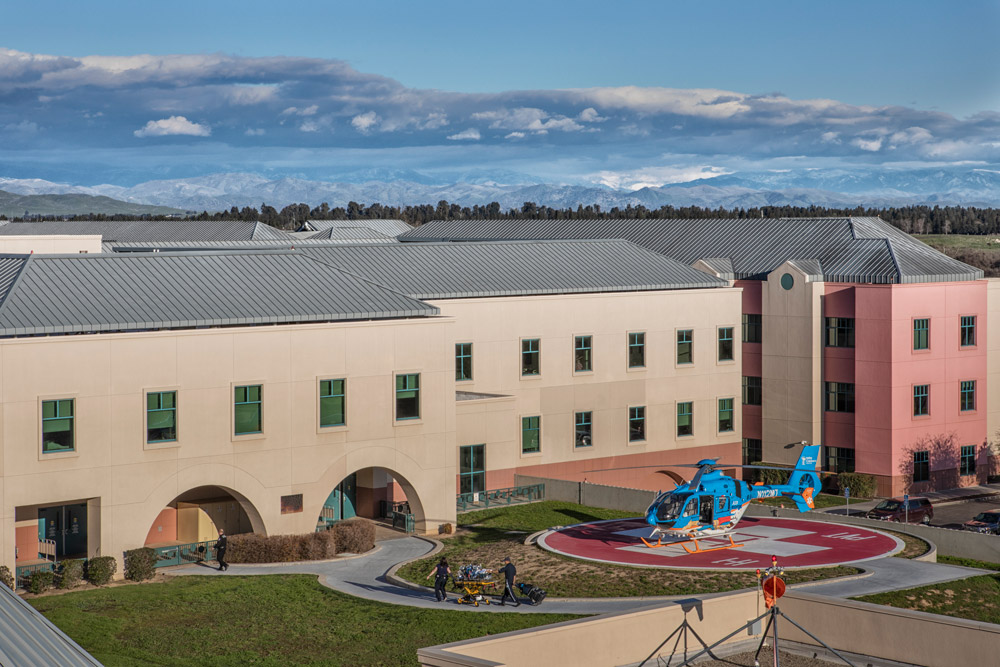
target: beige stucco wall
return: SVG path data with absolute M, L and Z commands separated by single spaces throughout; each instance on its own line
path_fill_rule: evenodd
M 102 237 L 98 235 L 13 235 L 11 236 L 0 236 L 0 254 L 76 254 L 80 253 L 95 254 L 102 252 Z
M 421 528 L 435 533 L 439 524 L 454 521 L 454 458 L 440 453 L 454 451 L 454 362 L 450 318 L 52 337 L 0 340 L 0 562 L 13 568 L 15 507 L 25 514 L 30 507 L 91 499 L 101 532 L 89 555 L 120 555 L 123 550 L 140 546 L 159 512 L 179 495 L 198 486 L 219 485 L 250 505 L 255 529 L 274 534 L 312 532 L 326 495 L 348 474 L 372 466 L 388 469 L 407 491 Z M 40 400 L 53 398 L 75 398 L 76 451 L 42 455 L 40 440 Z M 145 391 L 177 390 L 178 442 L 152 445 L 145 443 Z M 232 433 L 233 385 L 263 384 L 263 434 L 236 437 Z M 346 427 L 318 428 L 318 381 L 325 378 L 347 378 Z M 394 421 L 394 373 L 420 372 L 421 420 Z M 280 495 L 303 493 L 302 513 L 280 515 Z
M 741 290 L 735 288 L 476 299 L 444 300 L 432 302 L 455 320 L 453 342 L 473 342 L 473 381 L 456 382 L 456 389 L 511 396 L 509 400 L 462 401 L 458 403 L 456 444 L 462 445 L 487 443 L 487 468 L 493 470 L 737 442 L 741 436 L 741 348 L 740 344 Z M 541 453 L 521 454 L 521 417 L 541 415 Z M 521 376 L 521 339 L 541 339 L 541 374 L 529 377 Z M 574 337 L 580 335 L 592 335 L 593 372 L 574 372 Z M 646 332 L 646 368 L 628 369 L 627 356 L 628 332 Z M 628 407 L 646 406 L 646 441 L 639 443 L 628 443 Z M 680 329 L 694 329 L 694 364 L 676 364 L 676 332 Z M 593 446 L 575 448 L 575 413 L 592 410 Z M 694 436 L 676 436 L 676 402 L 694 401 Z M 734 361 L 717 361 L 717 327 L 733 327 Z M 718 433 L 717 399 L 734 399 L 734 431 Z

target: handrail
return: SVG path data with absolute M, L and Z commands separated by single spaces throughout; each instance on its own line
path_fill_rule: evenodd
M 514 503 L 529 502 L 545 499 L 545 483 L 502 488 L 475 493 L 457 494 L 457 511 L 462 512 L 474 509 L 480 509 L 498 505 L 509 505 Z

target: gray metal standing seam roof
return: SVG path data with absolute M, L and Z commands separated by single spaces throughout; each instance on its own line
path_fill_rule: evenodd
M 386 244 L 325 246 L 303 246 L 296 251 L 413 297 L 423 299 L 437 299 L 498 296 L 726 287 L 729 283 L 626 241 L 618 240 L 577 240 L 573 241 Z
M 285 232 L 256 221 L 228 220 L 169 220 L 163 221 L 141 220 L 127 221 L 74 220 L 70 221 L 21 222 L 0 226 L 0 235 L 101 235 L 103 241 L 120 241 L 124 242 L 145 241 L 243 241 L 266 239 L 286 240 L 290 237 Z
M 222 253 L 154 253 L 0 256 L 0 337 L 163 329 L 400 318 L 436 315 L 439 309 L 335 268 L 294 251 L 247 251 Z M 325 289 L 304 289 L 319 283 Z
M 689 265 L 701 259 L 712 267 L 727 268 L 720 260 L 729 259 L 733 279 L 761 279 L 787 260 L 816 260 L 822 279 L 830 282 L 909 283 L 976 280 L 983 277 L 982 271 L 946 256 L 877 218 L 856 217 L 852 218 L 706 219 L 514 220 L 435 220 L 399 236 L 403 242 L 623 238 Z
M 395 219 L 351 219 L 349 220 L 308 220 L 303 223 L 301 230 L 321 231 L 329 229 L 346 227 L 353 228 L 364 228 L 379 232 L 379 236 L 389 236 L 393 237 L 409 231 L 414 228 L 404 221 Z
M 362 240 L 379 240 L 384 239 L 391 242 L 396 242 L 395 235 L 385 235 L 378 231 L 363 227 L 332 227 L 327 229 L 315 232 L 310 234 L 309 239 L 317 239 Z
M 161 252 L 180 251 L 184 252 L 203 251 L 248 250 L 290 250 L 300 247 L 341 245 L 349 243 L 399 243 L 395 238 L 353 239 L 342 240 L 338 239 L 285 238 L 272 240 L 226 241 L 131 241 L 127 242 L 113 241 L 102 243 L 102 252 L 130 253 L 135 252 Z
M 100 663 L 29 604 L 4 585 L 0 584 L 0 665 L 15 667 L 100 667 Z

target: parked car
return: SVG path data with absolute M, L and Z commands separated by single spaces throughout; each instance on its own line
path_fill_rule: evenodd
M 906 500 L 900 497 L 884 500 L 866 514 L 868 518 L 897 522 L 904 522 L 929 524 L 933 516 L 933 506 L 927 498 L 910 498 Z
M 1000 510 L 990 510 L 978 514 L 971 520 L 964 523 L 962 527 L 965 530 L 982 533 L 993 534 L 1000 534 Z

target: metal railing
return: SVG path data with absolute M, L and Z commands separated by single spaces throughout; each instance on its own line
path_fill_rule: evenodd
M 27 581 L 34 573 L 42 571 L 55 572 L 56 568 L 56 563 L 51 562 L 40 563 L 15 567 L 15 588 L 25 588 Z
M 462 512 L 474 509 L 481 509 L 501 505 L 507 505 L 542 500 L 545 496 L 545 487 L 543 483 L 512 487 L 473 493 L 457 494 L 457 511 Z
M 157 560 L 154 567 L 165 567 L 199 562 L 209 560 L 214 560 L 216 556 L 215 551 L 216 540 L 159 547 L 153 549 L 156 554 Z
M 404 501 L 394 502 L 386 500 L 380 500 L 380 517 L 387 519 L 391 518 L 393 512 L 398 512 L 407 514 L 411 513 L 410 505 L 408 501 Z
M 415 532 L 415 519 L 413 514 L 404 512 L 392 511 L 387 518 L 391 519 L 393 528 L 404 530 L 407 533 L 411 533 Z

